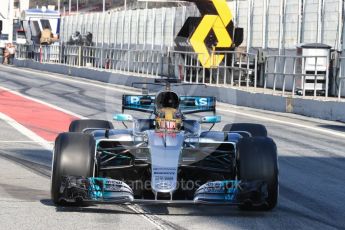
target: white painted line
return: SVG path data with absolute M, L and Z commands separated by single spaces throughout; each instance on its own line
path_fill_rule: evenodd
M 64 109 L 60 107 L 54 105 L 43 101 L 26 95 L 24 95 L 16 91 L 0 86 L 0 90 L 8 91 L 9 92 L 16 95 L 27 99 L 47 106 L 54 109 L 62 112 L 76 117 L 80 119 L 86 119 L 86 118 L 80 115 Z
M 0 119 L 5 121 L 8 124 L 30 139 L 36 143 L 40 145 L 45 149 L 49 150 L 50 152 L 53 148 L 53 144 L 50 142 L 48 142 L 38 135 L 22 125 L 13 119 L 6 115 L 2 113 L 0 113 Z
M 39 143 L 36 141 L 24 141 L 18 140 L 20 141 L 14 141 L 16 140 L 12 141 L 0 140 L 0 143 Z M 45 141 L 45 143 L 49 143 L 52 144 L 55 142 L 51 142 Z
M 39 73 L 36 71 L 25 69 L 21 69 L 19 70 L 25 72 L 29 73 L 33 73 L 37 75 L 37 76 L 41 75 L 45 75 L 46 76 L 41 76 L 39 77 L 45 78 L 49 78 L 58 79 L 67 82 L 71 82 L 82 85 L 88 85 L 104 89 L 111 90 L 122 93 L 124 92 L 134 94 L 140 94 L 138 91 L 129 89 L 125 86 L 121 86 L 121 87 L 114 85 L 110 83 L 103 83 L 109 85 L 104 85 L 100 84 L 101 82 L 94 80 L 86 79 L 86 81 L 82 81 L 82 79 L 73 79 L 50 74 L 43 72 L 39 72 Z M 10 69 L 13 67 L 5 67 Z
M 217 111 L 220 111 L 235 114 L 239 115 L 253 118 L 272 122 L 286 125 L 291 126 L 293 126 L 310 130 L 315 131 L 321 133 L 333 135 L 341 138 L 345 138 L 345 133 L 342 133 L 325 129 L 311 126 L 301 124 L 285 121 L 279 120 L 277 119 L 260 116 L 232 110 L 217 108 Z
M 127 207 L 133 211 L 138 214 L 143 218 L 145 219 L 152 224 L 158 229 L 163 230 L 168 229 L 163 225 L 158 222 L 160 221 L 156 221 L 151 215 L 146 215 L 144 210 L 138 205 L 136 204 L 132 204 L 134 205 L 127 205 Z M 153 216 L 155 216 L 154 214 Z

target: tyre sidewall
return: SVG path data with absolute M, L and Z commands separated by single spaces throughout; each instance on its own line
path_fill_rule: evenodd
M 277 203 L 278 197 L 278 182 L 279 184 L 278 175 L 277 149 L 276 145 L 272 139 L 267 137 L 253 137 L 249 138 L 245 138 L 241 140 L 238 147 L 237 164 L 237 173 L 238 179 L 243 180 L 262 180 L 266 182 L 268 187 L 268 192 L 267 205 L 262 206 L 261 209 L 269 210 L 275 207 Z
M 89 177 L 93 176 L 94 172 L 94 165 L 95 143 L 94 139 L 91 135 L 87 134 L 79 133 L 61 133 L 56 139 L 54 148 L 52 168 L 51 185 L 51 194 L 54 204 L 60 204 L 60 192 L 61 182 L 62 176 L 74 176 Z

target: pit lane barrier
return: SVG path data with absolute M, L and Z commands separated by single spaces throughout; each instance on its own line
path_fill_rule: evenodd
M 23 60 L 30 59 L 39 63 L 54 63 L 73 67 L 91 69 L 117 73 L 128 73 L 146 77 L 156 77 L 165 76 L 178 78 L 187 83 L 202 83 L 222 87 L 228 87 L 255 93 L 269 94 L 292 98 L 305 98 L 318 100 L 322 98 L 327 99 L 331 96 L 341 101 L 345 93 L 344 74 L 345 57 L 338 57 L 335 65 L 331 67 L 327 64 L 327 68 L 323 68 L 320 63 L 331 63 L 332 59 L 330 55 L 324 56 L 271 55 L 261 57 L 256 53 L 250 53 L 238 51 L 225 51 L 219 52 L 215 51 L 211 53 L 211 59 L 223 58 L 223 62 L 219 66 L 203 67 L 198 60 L 202 54 L 169 50 L 142 50 L 60 45 L 41 46 L 33 45 L 18 45 L 16 52 L 16 59 Z M 333 80 L 329 78 L 333 72 Z M 219 63 L 215 59 L 212 63 Z
M 266 57 L 265 66 L 265 78 L 264 89 L 267 88 L 269 78 L 273 78 L 273 83 L 272 87 L 273 93 L 276 93 L 277 87 L 277 81 L 281 79 L 281 86 L 279 89 L 284 97 L 289 90 L 291 98 L 297 95 L 307 96 L 307 93 L 315 98 L 319 95 L 322 95 L 327 98 L 329 94 L 329 68 L 322 68 L 323 65 L 319 63 L 330 63 L 330 56 L 302 56 L 272 55 Z M 290 84 L 287 87 L 287 80 L 290 80 Z
M 211 56 L 216 64 L 218 58 L 224 57 L 224 61 L 221 65 L 208 68 L 203 67 L 198 60 L 198 54 L 194 52 L 166 51 L 123 49 L 111 48 L 53 45 L 43 46 L 18 45 L 16 54 L 16 58 L 20 60 L 30 59 L 40 63 L 56 63 L 74 67 L 90 68 L 95 69 L 113 72 L 127 72 L 156 77 L 163 76 L 175 77 L 190 83 L 202 83 L 223 86 L 236 86 L 248 89 L 257 87 L 258 72 L 257 55 L 253 53 L 248 53 L 236 51 L 213 52 Z
M 338 77 L 335 82 L 336 90 L 337 90 L 338 100 L 339 102 L 341 99 L 343 95 L 344 97 L 345 87 L 345 57 L 340 57 L 338 63 L 338 65 L 336 69 L 338 72 L 337 77 L 338 75 Z

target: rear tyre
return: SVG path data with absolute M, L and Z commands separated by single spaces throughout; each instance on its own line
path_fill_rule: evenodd
M 69 132 L 83 132 L 83 130 L 88 129 L 98 129 L 96 128 L 103 129 L 112 129 L 114 128 L 112 123 L 108 121 L 104 120 L 87 119 L 85 120 L 76 120 L 72 121 L 69 127 Z
M 56 205 L 62 205 L 66 203 L 60 200 L 61 196 L 60 191 L 62 176 L 76 176 L 89 177 L 93 176 L 94 166 L 95 143 L 94 139 L 90 134 L 78 133 L 62 133 L 56 138 L 55 142 L 52 171 L 51 186 L 51 197 L 53 201 Z
M 223 131 L 227 131 L 232 132 L 241 131 L 248 132 L 250 133 L 252 137 L 267 137 L 267 130 L 265 126 L 260 124 L 248 123 L 234 123 L 232 124 L 226 124 L 223 129 Z
M 273 209 L 276 206 L 278 198 L 278 173 L 277 150 L 276 145 L 271 138 L 263 137 L 252 137 L 250 138 L 245 138 L 241 140 L 238 146 L 237 165 L 237 176 L 239 180 L 261 180 L 266 182 L 268 187 L 268 196 L 266 200 L 266 204 L 255 208 L 250 204 L 241 205 L 240 208 L 244 209 L 269 210 Z

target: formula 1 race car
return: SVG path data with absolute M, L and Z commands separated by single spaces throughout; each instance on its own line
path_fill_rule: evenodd
M 103 203 L 135 203 L 154 204 L 159 203 L 237 205 L 244 209 L 269 210 L 276 206 L 278 197 L 278 171 L 276 143 L 268 137 L 266 128 L 261 124 L 238 123 L 224 125 L 223 131 L 211 131 L 215 123 L 221 122 L 221 117 L 216 115 L 216 98 L 200 96 L 178 96 L 171 88 L 172 84 L 166 82 L 163 89 L 155 95 L 123 95 L 122 106 L 122 113 L 114 115 L 114 120 L 122 122 L 125 128 L 114 128 L 112 122 L 101 120 L 75 120 L 70 124 L 69 131 L 58 135 L 55 142 L 52 170 L 51 189 L 52 200 L 57 206 L 72 203 L 84 205 L 90 202 Z M 124 114 L 124 110 L 133 110 L 151 114 L 146 118 L 134 119 L 132 115 Z M 189 119 L 187 114 L 211 112 L 213 114 L 197 119 Z M 203 130 L 204 124 L 210 124 L 212 128 Z M 134 123 L 132 128 L 127 127 L 128 122 Z

